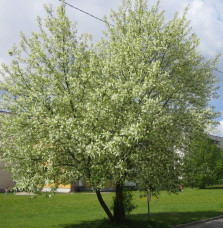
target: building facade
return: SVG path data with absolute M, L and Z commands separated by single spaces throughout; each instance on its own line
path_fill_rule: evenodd
M 6 188 L 8 189 L 12 188 L 15 184 L 15 182 L 11 180 L 11 175 L 4 166 L 4 162 L 0 163 L 0 192 L 4 192 Z M 10 113 L 9 112 L 1 111 L 0 110 L 0 115 L 10 115 Z M 0 126 L 1 128 L 1 124 L 0 122 Z

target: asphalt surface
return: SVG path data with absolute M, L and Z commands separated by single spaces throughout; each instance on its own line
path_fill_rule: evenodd
M 214 218 L 203 221 L 187 224 L 182 225 L 175 227 L 178 228 L 223 228 L 223 216 L 219 216 L 219 217 Z
M 187 226 L 184 228 L 223 228 L 223 218 L 219 219 L 213 220 L 212 221 L 208 221 L 197 224 Z

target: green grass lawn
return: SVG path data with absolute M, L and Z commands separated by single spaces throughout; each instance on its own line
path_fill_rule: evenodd
M 53 197 L 49 198 L 43 194 L 34 198 L 30 196 L 16 196 L 13 194 L 6 195 L 0 193 L 0 227 L 8 228 L 12 227 L 21 228 L 41 227 L 82 228 L 103 228 L 112 227 L 109 223 L 104 212 L 98 202 L 95 194 L 81 193 L 77 193 L 73 194 L 57 194 Z M 151 218 L 148 222 L 147 213 L 147 203 L 145 197 L 141 198 L 140 199 L 138 191 L 134 194 L 135 202 L 138 206 L 129 217 L 129 220 L 127 224 L 119 227 L 129 227 L 133 228 L 138 227 L 146 227 L 169 228 L 181 224 L 193 221 L 205 219 L 223 214 L 223 189 L 218 189 L 194 190 L 185 188 L 183 194 L 180 191 L 178 195 L 164 192 L 157 198 L 153 197 L 151 203 Z M 103 197 L 108 204 L 111 204 L 114 193 L 103 194 Z

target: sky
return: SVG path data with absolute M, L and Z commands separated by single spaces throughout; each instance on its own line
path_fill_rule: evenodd
M 223 52 L 223 0 L 160 0 L 160 8 L 165 11 L 166 20 L 171 19 L 177 10 L 181 14 L 187 5 L 190 7 L 187 17 L 191 22 L 191 26 L 200 39 L 199 52 L 206 58 L 212 58 L 216 55 Z M 28 36 L 33 31 L 38 31 L 38 27 L 36 21 L 37 16 L 44 18 L 46 15 L 43 6 L 45 4 L 51 4 L 55 10 L 60 4 L 59 0 L 0 0 L 1 5 L 0 10 L 0 63 L 7 63 L 11 60 L 8 52 L 14 43 L 19 43 L 21 30 Z M 79 33 L 91 33 L 93 36 L 95 41 L 99 40 L 106 28 L 104 23 L 70 7 L 67 6 L 67 13 L 70 19 L 77 22 L 79 26 L 77 26 Z M 102 19 L 104 15 L 108 15 L 111 9 L 117 9 L 121 2 L 121 0 L 114 0 L 110 1 L 106 0 L 67 0 L 66 2 L 74 6 L 90 13 Z M 215 111 L 222 113 L 222 115 L 218 119 L 220 123 L 217 130 L 212 134 L 223 136 L 223 73 L 216 71 L 214 73 L 218 81 L 219 91 L 218 89 L 219 98 L 211 102 L 211 105 L 215 106 Z M 223 72 L 223 56 L 222 55 L 216 69 Z M 147 5 L 152 6 L 157 0 L 149 0 Z

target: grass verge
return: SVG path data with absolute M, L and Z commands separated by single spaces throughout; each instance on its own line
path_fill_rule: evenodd
M 31 228 L 45 227 L 78 228 L 107 228 L 112 227 L 107 219 L 105 214 L 98 202 L 95 194 L 80 193 L 74 194 L 58 194 L 50 198 L 45 196 L 45 194 L 36 197 L 30 196 L 16 196 L 12 194 L 5 195 L 0 193 L 0 227 L 9 228 L 13 227 L 22 228 L 28 227 Z M 150 204 L 151 212 L 150 222 L 148 219 L 147 212 L 147 203 L 145 197 L 140 197 L 137 191 L 134 196 L 135 202 L 138 206 L 128 218 L 127 224 L 120 226 L 115 226 L 122 228 L 149 227 L 160 228 L 170 228 L 177 225 L 221 215 L 223 214 L 223 189 L 209 189 L 201 190 L 185 188 L 183 192 L 177 195 L 164 192 L 157 198 L 153 197 Z M 114 193 L 103 194 L 103 197 L 110 206 Z

